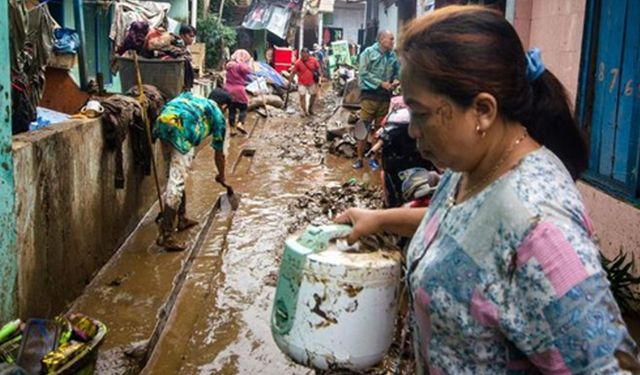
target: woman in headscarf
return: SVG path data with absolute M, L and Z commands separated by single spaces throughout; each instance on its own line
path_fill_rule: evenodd
M 229 124 L 231 128 L 230 132 L 232 136 L 236 134 L 236 130 L 244 134 L 248 133 L 244 128 L 244 123 L 246 118 L 248 103 L 248 97 L 245 88 L 247 77 L 253 72 L 249 65 L 251 61 L 251 56 L 246 50 L 240 49 L 233 53 L 230 60 L 226 65 L 226 80 L 224 88 L 231 96 L 231 103 L 228 110 Z M 236 112 L 238 117 L 238 121 L 236 124 Z

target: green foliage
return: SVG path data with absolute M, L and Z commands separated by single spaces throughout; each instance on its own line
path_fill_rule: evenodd
M 634 262 L 633 256 L 630 260 L 626 259 L 628 254 L 624 253 L 620 250 L 619 254 L 612 260 L 608 259 L 601 253 L 601 260 L 603 267 L 607 274 L 607 277 L 611 284 L 610 287 L 615 298 L 623 313 L 632 314 L 637 314 L 637 308 L 640 301 L 640 295 L 632 288 L 640 285 L 640 277 L 634 277 L 632 273 Z
M 204 18 L 198 19 L 198 40 L 206 44 L 206 66 L 211 69 L 217 69 L 222 61 L 225 46 L 232 49 L 236 42 L 236 32 L 234 29 L 223 24 L 216 15 L 210 13 Z

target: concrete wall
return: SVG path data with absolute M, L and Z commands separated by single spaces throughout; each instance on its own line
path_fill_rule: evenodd
M 189 19 L 189 2 L 186 0 L 171 0 L 171 7 L 168 13 L 168 16 L 177 20 L 181 22 L 187 22 Z
M 586 0 L 565 0 L 559 1 L 537 0 L 518 0 L 516 4 L 514 24 L 521 37 L 526 48 L 539 47 L 542 51 L 542 57 L 545 64 L 561 81 L 569 91 L 571 100 L 575 102 L 577 89 L 581 47 Z
M 610 258 L 614 257 L 621 251 L 634 254 L 636 261 L 640 260 L 640 209 L 628 203 L 619 200 L 581 181 L 578 185 L 583 197 L 586 202 L 595 227 L 597 236 L 604 253 Z
M 529 44 L 531 21 L 531 15 L 533 0 L 520 0 L 515 2 L 515 6 L 514 19 L 512 23 L 518 34 L 525 50 L 529 48 Z
M 545 64 L 561 81 L 569 91 L 571 100 L 575 103 L 577 91 L 586 0 L 564 0 L 560 1 L 540 0 L 516 0 L 514 25 L 525 47 L 540 47 Z M 581 181 L 578 185 L 588 208 L 601 248 L 606 256 L 611 257 L 616 256 L 621 249 L 625 252 L 633 253 L 640 261 L 640 209 L 617 199 Z
M 393 5 L 387 8 L 382 4 L 380 4 L 378 18 L 379 22 L 379 26 L 378 30 L 389 30 L 393 32 L 397 37 L 398 33 L 398 8 L 396 4 Z
M 58 313 L 82 291 L 84 287 L 113 254 L 156 199 L 153 176 L 144 176 L 133 163 L 132 151 L 128 136 L 123 146 L 125 178 L 125 189 L 116 190 L 114 186 L 115 161 L 113 152 L 106 147 L 103 140 L 103 129 L 99 119 L 58 124 L 43 130 L 14 137 L 13 148 L 16 189 L 17 241 L 19 271 L 18 280 L 18 304 L 20 317 L 49 316 Z M 161 177 L 165 175 L 166 163 L 157 143 L 156 151 Z
M 363 23 L 364 21 L 364 4 L 348 4 L 342 1 L 336 1 L 334 4 L 333 20 L 332 24 L 325 24 L 324 27 L 332 27 L 343 28 L 344 39 L 350 42 L 357 43 L 358 41 L 358 31 Z

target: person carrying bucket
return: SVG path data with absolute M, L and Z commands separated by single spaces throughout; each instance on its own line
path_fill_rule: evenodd
M 169 176 L 165 190 L 163 212 L 161 213 L 160 230 L 156 243 L 167 250 L 172 251 L 182 251 L 186 249 L 187 245 L 176 240 L 173 233 L 177 230 L 182 231 L 195 226 L 198 222 L 186 217 L 186 200 L 185 183 L 193 160 L 195 156 L 195 149 L 207 136 L 212 135 L 212 146 L 215 152 L 215 162 L 218 173 L 214 179 L 221 184 L 225 184 L 225 157 L 224 152 L 225 130 L 225 122 L 223 114 L 217 103 L 212 100 L 198 97 L 189 92 L 183 92 L 164 106 L 153 127 L 153 136 L 169 144 L 171 148 Z M 219 103 L 224 107 L 226 103 Z

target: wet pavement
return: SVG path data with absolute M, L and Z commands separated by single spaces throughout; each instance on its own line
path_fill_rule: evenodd
M 72 310 L 81 311 L 106 323 L 110 330 L 101 350 L 98 368 L 99 374 L 152 374 L 313 374 L 312 370 L 295 364 L 279 351 L 271 336 L 270 315 L 280 257 L 285 240 L 292 230 L 314 220 L 318 214 L 328 221 L 338 208 L 308 210 L 302 215 L 295 214 L 301 201 L 313 201 L 313 193 L 333 194 L 343 186 L 357 192 L 358 202 L 376 207 L 382 204 L 375 188 L 379 183 L 379 175 L 368 170 L 353 171 L 350 160 L 329 154 L 325 137 L 327 118 L 334 112 L 335 101 L 329 100 L 323 113 L 306 119 L 281 111 L 270 111 L 270 119 L 252 114 L 247 121 L 250 137 L 231 137 L 227 162 L 227 181 L 241 196 L 240 208 L 235 212 L 223 212 L 214 208 L 216 198 L 225 190 L 214 182 L 213 150 L 206 146 L 198 153 L 188 185 L 188 213 L 201 224 L 180 236 L 193 245 L 183 253 L 167 253 L 155 246 L 157 206 L 150 211 L 127 241 L 74 304 Z M 297 103 L 291 102 L 288 107 L 297 109 Z

